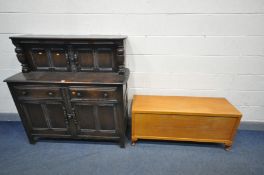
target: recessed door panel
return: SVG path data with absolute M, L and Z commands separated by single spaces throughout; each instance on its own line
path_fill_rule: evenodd
M 76 59 L 76 64 L 78 68 L 79 71 L 91 71 L 95 69 L 95 65 L 94 61 L 93 50 L 90 48 L 79 48 L 75 50 L 75 55 L 74 55 Z
M 93 102 L 88 102 L 82 101 L 84 102 L 73 102 L 72 104 L 76 119 L 78 120 L 79 135 L 84 135 L 97 136 L 101 135 L 108 136 L 113 136 L 117 134 L 117 119 L 116 108 L 116 104 L 111 103 Z
M 68 70 L 69 68 L 69 63 L 67 50 L 63 48 L 51 48 L 50 51 L 51 60 L 53 69 L 56 70 Z
M 100 125 L 100 129 L 103 130 L 115 130 L 115 126 L 116 112 L 113 104 L 110 104 L 106 105 L 98 105 L 98 116 Z
M 106 71 L 112 71 L 113 69 L 114 64 L 113 55 L 113 50 L 110 48 L 98 48 L 97 50 L 96 48 L 97 60 L 97 65 L 99 70 Z
M 37 70 L 45 70 L 49 68 L 50 66 L 48 55 L 48 50 L 47 52 L 46 48 L 32 48 L 31 53 L 30 51 L 31 55 L 31 62 L 33 63 L 33 67 Z
M 47 101 L 29 100 L 31 101 L 25 100 L 27 101 L 21 101 L 20 105 L 28 123 L 34 133 L 39 134 L 65 134 L 68 129 L 67 122 L 68 124 L 65 108 L 61 101 Z
M 80 129 L 90 129 L 95 130 L 96 128 L 95 123 L 94 106 L 92 105 L 87 104 L 83 103 L 84 104 L 80 103 L 79 104 L 75 104 L 74 108 L 75 110 L 76 117 L 78 121 Z
M 67 119 L 66 118 L 66 112 L 64 106 L 60 103 L 52 103 L 50 102 L 45 105 L 47 111 L 48 117 L 50 124 L 50 128 L 54 128 L 52 129 L 59 128 L 67 128 L 66 124 L 65 124 Z
M 48 125 L 45 116 L 44 117 L 43 106 L 40 104 L 41 103 L 28 101 L 26 102 L 21 103 L 22 108 L 24 112 L 27 117 L 27 119 L 29 122 L 33 130 L 35 129 L 44 128 L 48 128 Z

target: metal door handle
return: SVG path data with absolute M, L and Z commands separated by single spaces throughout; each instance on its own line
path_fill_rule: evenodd
M 27 91 L 22 91 L 22 95 L 27 95 Z
M 104 97 L 108 97 L 108 93 L 105 92 L 103 95 Z
M 79 92 L 77 92 L 77 96 L 80 97 L 81 97 L 81 93 Z

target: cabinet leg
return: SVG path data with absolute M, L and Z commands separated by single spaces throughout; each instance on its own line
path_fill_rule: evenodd
M 226 151 L 230 151 L 232 149 L 232 145 L 230 144 L 225 144 L 224 150 L 225 148 Z
M 32 136 L 29 136 L 28 139 L 30 144 L 35 144 L 36 143 L 36 139 Z
M 137 139 L 133 138 L 132 137 L 131 144 L 133 146 L 137 145 L 136 144 Z
M 125 138 L 120 138 L 119 144 L 120 146 L 120 148 L 125 148 Z

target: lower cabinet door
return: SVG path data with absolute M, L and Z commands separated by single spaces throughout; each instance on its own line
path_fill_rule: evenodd
M 113 103 L 100 103 L 78 102 L 73 102 L 72 105 L 75 112 L 75 116 L 78 122 L 79 131 L 79 135 L 101 136 L 116 136 L 117 134 L 118 129 L 117 108 L 117 104 Z
M 65 107 L 61 101 L 35 101 L 31 100 L 33 101 L 22 101 L 20 104 L 22 110 L 25 118 L 28 124 L 32 131 L 32 134 L 39 135 L 48 135 L 46 136 L 57 134 L 66 134 L 68 130 L 68 124 Z

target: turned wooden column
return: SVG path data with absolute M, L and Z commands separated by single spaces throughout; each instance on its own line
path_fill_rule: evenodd
M 28 63 L 24 54 L 24 52 L 23 48 L 20 46 L 21 45 L 15 42 L 12 43 L 16 46 L 15 50 L 18 61 L 21 63 L 22 68 L 22 72 L 25 73 L 30 71 L 30 69 Z

